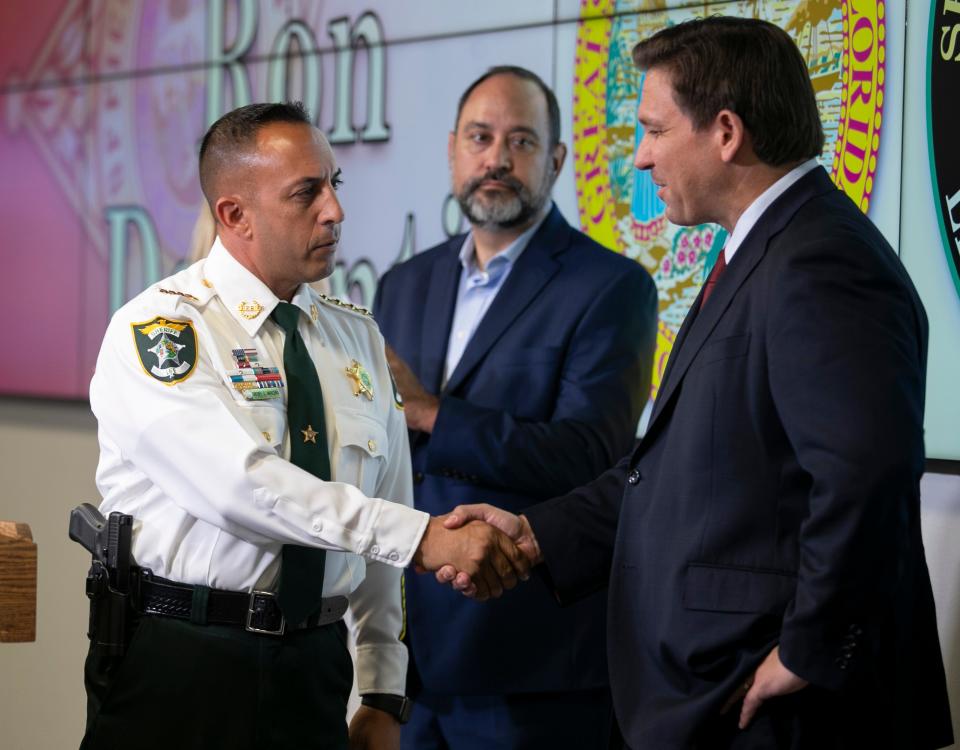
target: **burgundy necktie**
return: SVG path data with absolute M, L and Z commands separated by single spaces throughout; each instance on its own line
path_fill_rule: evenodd
M 720 276 L 726 267 L 725 247 L 719 254 L 709 275 L 705 284 L 701 301 L 700 308 L 703 308 L 714 289 Z

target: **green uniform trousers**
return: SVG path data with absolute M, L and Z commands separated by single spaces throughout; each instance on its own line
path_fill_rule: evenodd
M 136 625 L 127 652 L 121 657 L 109 657 L 91 649 L 85 663 L 85 681 L 88 699 L 87 728 L 80 750 L 224 749 L 237 750 L 347 750 L 346 710 L 354 673 L 346 642 L 346 628 L 343 622 L 277 636 L 251 634 L 238 627 L 199 625 L 173 618 L 145 616 Z

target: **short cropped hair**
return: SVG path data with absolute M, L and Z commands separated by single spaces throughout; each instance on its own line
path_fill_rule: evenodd
M 255 103 L 240 107 L 224 115 L 211 125 L 202 139 L 199 154 L 199 176 L 202 191 L 212 210 L 218 196 L 214 194 L 216 179 L 224 167 L 253 144 L 259 131 L 266 125 L 280 122 L 312 125 L 309 114 L 300 101 L 279 103 Z
M 669 73 L 676 104 L 690 118 L 697 129 L 705 128 L 721 110 L 728 109 L 740 117 L 751 137 L 753 149 L 759 159 L 770 166 L 782 166 L 819 155 L 823 147 L 824 137 L 812 84 L 804 61 L 796 45 L 785 31 L 767 21 L 721 16 L 683 22 L 664 29 L 637 44 L 633 51 L 634 63 L 642 70 L 660 69 Z
M 510 65 L 501 65 L 489 68 L 486 72 L 472 83 L 461 96 L 458 103 L 454 128 L 458 127 L 461 114 L 466 103 L 473 91 L 481 84 L 490 78 L 499 75 L 512 75 L 516 77 L 536 84 L 545 97 L 547 106 L 550 146 L 556 146 L 560 141 L 561 122 L 558 102 L 554 93 L 537 74 L 523 67 Z

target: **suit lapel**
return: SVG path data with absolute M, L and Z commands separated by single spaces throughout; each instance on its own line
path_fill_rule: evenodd
M 771 237 L 783 229 L 800 207 L 816 195 L 836 189 L 824 170 L 818 167 L 803 177 L 774 202 L 754 226 L 738 249 L 728 267 L 721 275 L 705 308 L 699 311 L 703 290 L 699 294 L 681 328 L 671 353 L 645 435 L 650 435 L 656 423 L 676 391 L 692 361 L 708 339 L 738 291 L 765 253 Z
M 482 360 L 493 345 L 537 296 L 541 289 L 558 270 L 559 266 L 553 255 L 564 249 L 569 241 L 570 229 L 555 205 L 544 222 L 516 261 L 507 279 L 488 308 L 445 387 L 444 392 L 453 392 Z
M 426 389 L 433 394 L 439 393 L 460 277 L 461 268 L 458 253 L 466 236 L 459 236 L 449 241 L 443 254 L 432 266 L 424 304 L 418 376 Z

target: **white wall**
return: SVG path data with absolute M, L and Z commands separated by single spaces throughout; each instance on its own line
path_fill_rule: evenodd
M 93 480 L 97 457 L 96 425 L 85 403 L 0 399 L 0 466 L 4 490 L 0 494 L 0 519 L 30 523 L 38 549 L 38 607 L 37 642 L 25 644 L 0 644 L 0 745 L 6 750 L 60 750 L 78 745 L 82 735 L 85 713 L 82 670 L 86 646 L 86 599 L 82 590 L 89 555 L 67 537 L 68 511 L 80 502 L 98 498 Z M 938 618 L 953 707 L 955 732 L 960 737 L 960 543 L 960 476 L 929 475 L 923 479 L 923 531 L 938 610 Z
M 93 478 L 98 455 L 95 421 L 85 403 L 35 401 L 0 399 L 0 519 L 29 523 L 38 549 L 38 614 L 36 643 L 0 643 L 0 745 L 6 750 L 59 750 L 79 746 L 84 724 L 85 706 L 82 669 L 86 650 L 87 600 L 83 592 L 89 555 L 67 537 L 68 511 L 82 501 L 99 501 Z

